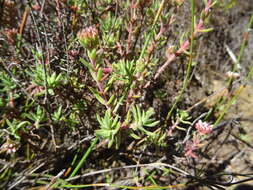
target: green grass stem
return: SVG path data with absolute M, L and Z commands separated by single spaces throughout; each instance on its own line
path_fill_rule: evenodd
M 187 71 L 185 79 L 184 77 L 183 85 L 173 105 L 167 115 L 166 120 L 167 122 L 171 116 L 172 113 L 176 107 L 182 96 L 185 90 L 186 89 L 189 82 L 190 76 L 192 66 L 192 62 L 193 56 L 192 58 L 193 50 L 194 35 L 195 19 L 195 0 L 191 0 L 191 31 L 190 48 L 190 58 L 187 67 Z
M 74 177 L 79 170 L 83 165 L 89 155 L 93 149 L 96 144 L 97 144 L 98 140 L 97 136 L 92 142 L 90 146 L 86 152 L 84 154 L 82 158 L 79 162 L 78 164 L 73 171 L 69 177 L 69 178 Z
M 239 90 L 237 92 L 225 106 L 225 108 L 219 116 L 215 122 L 214 126 L 218 125 L 221 120 L 222 120 L 225 115 L 229 110 L 230 108 L 237 99 L 242 91 L 243 91 L 244 87 L 244 85 L 241 85 L 239 88 Z M 240 63 L 240 61 L 244 53 L 245 49 L 246 48 L 248 39 L 246 38 L 244 38 L 242 43 L 240 49 L 239 55 L 237 59 L 238 63 Z M 253 63 L 245 79 L 245 83 L 246 82 L 252 77 L 253 71 Z M 253 14 L 252 14 L 249 21 L 247 26 L 247 30 L 248 30 L 250 29 L 253 23 Z M 229 88 L 231 86 L 233 81 L 232 77 L 231 77 L 228 83 Z M 236 68 L 234 65 L 233 69 L 233 73 L 236 69 Z M 249 31 L 245 31 L 247 32 Z
M 142 49 L 141 53 L 138 60 L 141 60 L 142 59 L 147 48 L 151 38 L 152 37 L 155 26 L 155 25 L 157 22 L 161 14 L 164 7 L 166 1 L 164 0 L 161 2 L 163 3 L 161 3 L 157 13 L 154 20 L 150 31 L 148 31 L 148 35 L 145 41 L 144 46 Z

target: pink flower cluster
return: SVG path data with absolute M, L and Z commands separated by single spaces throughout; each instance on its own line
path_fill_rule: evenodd
M 195 125 L 195 127 L 200 134 L 206 134 L 210 133 L 213 129 L 213 125 L 208 124 L 207 122 L 202 122 L 200 119 Z
M 94 39 L 97 38 L 98 34 L 98 31 L 95 27 L 91 26 L 83 29 L 77 33 L 77 37 L 82 40 L 83 39 L 88 39 L 86 38 L 90 39 Z
M 2 145 L 1 148 L 2 150 L 7 152 L 7 154 L 15 153 L 17 150 L 17 148 L 15 144 L 10 143 L 6 143 Z
M 195 158 L 197 158 L 197 155 L 192 152 L 196 150 L 199 148 L 200 144 L 200 140 L 198 138 L 194 138 L 193 141 L 190 140 L 186 142 L 185 151 L 185 156 Z
M 213 125 L 208 124 L 207 122 L 204 122 L 200 120 L 195 124 L 195 128 L 196 128 L 198 132 L 199 133 L 194 135 L 192 140 L 188 140 L 186 143 L 185 148 L 185 156 L 195 158 L 197 158 L 197 155 L 195 154 L 194 153 L 195 150 L 199 149 L 199 148 L 201 145 L 201 135 L 204 135 L 210 133 L 213 129 Z
M 93 26 L 89 26 L 91 27 L 87 27 L 83 29 L 77 33 L 77 37 L 78 39 L 85 48 L 92 49 L 96 47 L 98 43 L 98 40 L 99 36 L 97 28 Z

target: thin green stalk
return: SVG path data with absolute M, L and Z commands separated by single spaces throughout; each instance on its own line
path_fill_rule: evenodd
M 243 39 L 242 43 L 240 47 L 239 55 L 237 57 L 237 63 L 235 64 L 234 65 L 232 69 L 232 72 L 236 72 L 237 68 L 238 69 L 236 65 L 239 64 L 240 64 L 241 59 L 244 54 L 245 49 L 247 46 L 248 39 L 247 37 L 243 37 Z M 252 14 L 246 28 L 246 31 L 243 33 L 247 35 L 248 34 L 248 30 L 252 27 L 253 21 L 253 12 Z M 233 79 L 232 77 L 231 77 L 228 82 L 228 87 L 230 88 L 232 87 Z
M 240 62 L 240 61 L 244 53 L 245 47 L 246 49 L 248 39 L 247 38 L 243 38 L 243 41 L 240 48 L 239 56 L 237 58 L 239 64 Z M 248 31 L 251 27 L 253 23 L 253 12 L 252 14 L 246 29 L 247 31 L 244 33 L 248 33 Z
M 215 121 L 214 126 L 217 126 L 221 120 L 222 120 L 224 116 L 228 111 L 233 104 L 239 96 L 244 88 L 244 85 L 241 85 L 238 90 L 237 92 L 225 106 L 224 110 L 222 112 L 219 116 L 217 120 Z
M 149 34 L 148 35 L 145 42 L 138 60 L 141 60 L 143 57 L 149 43 L 153 33 L 155 27 L 155 23 L 156 24 L 158 19 L 160 16 L 165 4 L 166 0 L 163 0 L 162 3 L 161 3 L 157 13 L 154 20 L 150 31 L 148 31 Z
M 223 111 L 219 116 L 214 125 L 214 126 L 218 125 L 220 121 L 221 121 L 224 116 L 228 111 L 233 104 L 239 96 L 244 89 L 245 85 L 241 85 L 238 90 L 237 92 L 226 105 L 224 110 Z M 253 74 L 253 62 L 250 70 L 251 71 L 249 71 L 245 80 L 246 83 L 252 76 Z
M 219 116 L 214 125 L 216 126 L 222 119 L 224 116 L 228 111 L 234 102 L 239 96 L 241 92 L 244 88 L 244 87 L 242 84 L 239 88 L 238 92 L 235 94 L 227 104 L 225 107 L 225 108 L 221 114 Z M 246 49 L 248 39 L 246 38 L 245 37 L 241 45 L 239 55 L 237 59 L 238 63 L 240 63 L 240 61 L 244 53 L 245 47 Z M 251 66 L 251 68 L 247 75 L 245 79 L 245 83 L 246 82 L 252 77 L 253 71 L 253 66 Z M 250 29 L 253 23 L 253 14 L 252 14 L 248 24 L 247 26 L 247 30 Z M 232 86 L 233 79 L 231 78 L 228 83 L 229 83 L 228 85 L 229 87 Z M 234 67 L 233 70 L 234 73 L 236 67 Z
M 252 65 L 250 69 L 250 70 L 247 75 L 246 80 L 247 81 L 252 77 L 253 73 L 253 61 L 252 64 L 250 65 Z
M 168 113 L 166 118 L 166 122 L 169 119 L 177 104 L 180 100 L 188 84 L 190 76 L 190 73 L 192 65 L 192 61 L 193 57 L 192 58 L 193 50 L 194 35 L 195 19 L 195 0 L 191 0 L 191 31 L 190 48 L 190 58 L 187 67 L 187 71 L 185 79 L 184 77 L 183 85 L 178 96 L 177 97 L 172 107 Z
M 74 176 L 75 176 L 78 171 L 82 166 L 93 149 L 96 144 L 97 144 L 98 140 L 97 136 L 93 141 L 88 149 L 85 153 L 80 161 L 73 171 L 69 177 L 70 178 Z
M 140 187 L 130 186 L 121 185 L 105 183 L 96 183 L 98 184 L 93 184 L 77 185 L 63 185 L 63 187 L 68 188 L 82 188 L 99 187 L 116 188 L 127 189 L 131 189 L 135 190 L 142 189 L 171 189 L 183 187 L 187 186 L 187 184 L 185 183 L 177 184 L 175 185 L 161 186 L 154 185 L 150 186 L 144 186 Z

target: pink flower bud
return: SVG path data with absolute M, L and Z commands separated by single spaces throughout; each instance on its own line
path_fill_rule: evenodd
M 103 73 L 107 74 L 111 72 L 112 70 L 112 68 L 103 68 Z
M 203 25 L 203 20 L 201 18 L 200 20 L 196 27 L 196 32 L 198 32 L 202 29 Z
M 210 9 L 212 4 L 212 0 L 209 0 L 207 3 L 207 4 L 204 11 L 205 11 L 205 14 L 208 14 L 208 12 Z
M 202 122 L 200 119 L 195 125 L 195 127 L 200 134 L 207 134 L 211 132 L 213 128 L 213 125 L 211 125 L 206 122 Z
M 197 156 L 194 152 L 194 151 L 198 149 L 200 145 L 200 139 L 199 141 L 198 137 L 196 137 L 192 140 L 188 140 L 186 143 L 185 150 L 185 156 L 195 158 L 196 160 Z
M 184 52 L 188 49 L 190 44 L 189 40 L 186 41 L 182 44 L 180 48 L 176 53 L 178 55 L 179 55 Z
M 95 27 L 91 26 L 92 27 L 88 27 L 83 29 L 77 33 L 77 37 L 83 46 L 90 49 L 93 48 L 95 48 L 98 43 L 98 31 Z

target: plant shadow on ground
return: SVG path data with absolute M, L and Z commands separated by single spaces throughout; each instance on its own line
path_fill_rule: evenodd
M 251 0 L 239 1 L 220 1 L 211 8 L 208 3 L 213 1 L 142 1 L 112 1 L 108 0 L 90 1 L 71 0 L 67 1 L 18 1 L 2 0 L 0 20 L 0 85 L 1 89 L 0 102 L 0 166 L 0 187 L 4 189 L 62 189 L 66 188 L 115 189 L 167 188 L 178 189 L 227 189 L 243 190 L 252 189 L 251 185 L 233 185 L 234 180 L 252 179 L 252 136 L 253 132 L 252 125 L 252 77 L 245 79 L 252 67 L 253 54 L 251 54 L 253 35 L 245 30 L 253 11 Z M 235 65 L 240 63 L 234 82 L 224 74 L 234 70 Z M 233 54 L 240 54 L 244 38 L 245 42 L 244 54 L 238 63 L 233 60 Z M 198 124 L 205 128 L 204 135 L 199 134 Z M 214 29 L 200 34 L 195 31 L 208 28 Z M 209 124 L 204 121 L 215 124 L 215 128 L 208 132 Z M 194 36 L 194 42 L 191 52 L 190 43 Z M 204 21 L 205 28 L 199 23 L 198 19 Z M 196 23 L 189 18 L 196 16 Z M 194 2 L 195 12 L 190 10 L 194 7 L 190 2 Z M 216 123 L 225 111 L 226 115 Z M 228 104 L 232 111 L 226 111 Z M 239 103 L 235 105 L 234 96 Z

